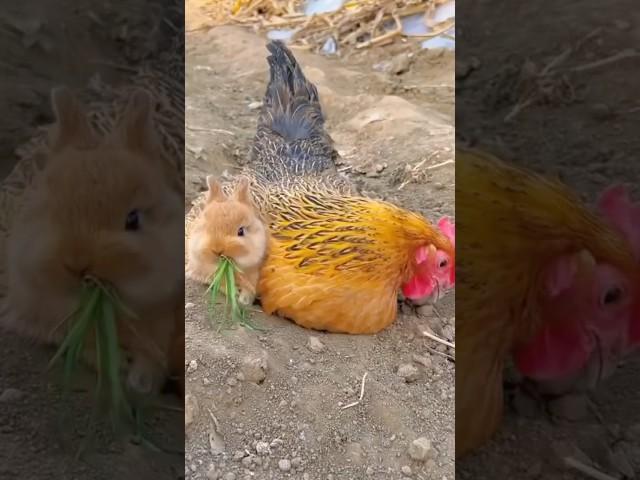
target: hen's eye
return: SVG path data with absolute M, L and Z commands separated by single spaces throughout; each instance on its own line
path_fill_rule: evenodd
M 245 234 L 245 229 L 244 227 L 240 227 L 238 230 L 237 235 L 239 237 L 243 237 Z
M 134 209 L 128 213 L 126 218 L 125 225 L 125 229 L 128 231 L 137 231 L 140 227 L 140 215 L 138 210 Z
M 605 292 L 604 297 L 603 295 L 602 301 L 603 305 L 611 305 L 617 303 L 621 299 L 623 294 L 622 290 L 618 287 L 613 287 Z
M 448 260 L 445 259 L 440 262 L 439 267 L 442 268 L 446 267 L 448 264 Z

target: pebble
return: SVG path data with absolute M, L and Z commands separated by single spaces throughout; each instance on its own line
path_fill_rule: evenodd
M 398 367 L 397 373 L 399 377 L 403 378 L 405 382 L 410 383 L 416 381 L 419 377 L 419 371 L 414 365 L 408 364 L 403 364 Z
M 307 348 L 311 351 L 315 353 L 319 353 L 323 352 L 326 348 L 325 345 L 321 342 L 319 338 L 314 336 L 310 336 L 308 341 Z
M 185 427 L 190 426 L 199 412 L 199 406 L 197 400 L 193 395 L 187 394 L 185 397 L 185 411 L 184 409 Z
M 0 403 L 20 401 L 24 397 L 24 393 L 18 389 L 12 388 L 6 388 L 0 395 Z
M 420 461 L 425 461 L 432 448 L 430 440 L 424 437 L 420 437 L 412 442 L 410 446 L 408 451 L 409 455 L 413 460 Z
M 263 103 L 260 101 L 254 101 L 256 102 L 251 102 L 248 106 L 249 109 L 252 110 L 256 110 L 262 107 Z
M 291 463 L 289 460 L 285 459 L 281 459 L 278 463 L 278 466 L 280 470 L 285 472 L 290 471 L 291 467 Z
M 368 468 L 367 466 L 366 472 L 365 472 L 367 476 L 372 476 L 375 472 L 373 468 L 369 466 Z
M 192 308 L 196 305 L 195 304 L 191 302 L 187 302 L 185 305 L 185 309 L 187 309 L 187 310 Z
M 409 70 L 411 63 L 411 58 L 408 53 L 403 53 L 396 56 L 392 59 L 388 68 L 390 72 L 397 75 L 405 72 Z
M 270 452 L 270 447 L 268 443 L 266 442 L 257 442 L 256 445 L 256 452 L 260 455 L 268 455 Z
M 401 468 L 401 470 L 402 474 L 408 477 L 409 477 L 412 475 L 412 471 L 410 467 L 406 465 Z
M 187 370 L 187 373 L 193 373 L 197 370 L 198 366 L 198 364 L 196 360 L 194 359 L 189 362 Z
M 262 383 L 265 379 L 267 374 L 268 365 L 265 357 L 247 357 L 242 361 L 241 370 L 246 381 L 258 384 Z
M 302 460 L 300 457 L 296 457 L 292 459 L 291 463 L 292 467 L 297 469 L 298 468 L 302 465 Z
M 245 457 L 245 453 L 242 451 L 236 451 L 233 456 L 233 460 L 236 461 L 240 461 Z
M 424 304 L 426 305 L 422 305 L 416 309 L 417 313 L 421 316 L 426 317 L 431 317 L 433 314 L 433 306 L 429 304 Z
M 236 480 L 236 476 L 235 473 L 231 472 L 229 472 L 224 475 L 223 480 Z

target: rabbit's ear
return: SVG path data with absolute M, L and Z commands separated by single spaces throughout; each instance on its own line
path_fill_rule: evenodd
M 227 200 L 227 198 L 223 191 L 222 186 L 213 176 L 209 175 L 206 178 L 208 188 L 207 203 L 215 201 L 218 202 L 223 202 Z
M 116 133 L 124 146 L 130 150 L 149 155 L 154 157 L 158 152 L 158 141 L 155 130 L 153 119 L 154 111 L 155 107 L 153 99 L 150 93 L 142 89 L 136 89 L 132 94 L 121 118 Z
M 78 148 L 86 148 L 95 145 L 96 138 L 83 107 L 73 93 L 66 87 L 57 87 L 51 90 L 51 100 L 55 121 L 49 132 L 49 144 L 52 151 L 58 151 L 70 146 L 74 146 Z
M 249 179 L 245 177 L 242 177 L 236 186 L 234 193 L 234 198 L 239 202 L 243 203 L 247 205 L 253 205 Z

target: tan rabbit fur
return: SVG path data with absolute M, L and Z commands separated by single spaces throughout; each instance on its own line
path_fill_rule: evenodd
M 121 345 L 132 361 L 127 373 L 129 387 L 139 392 L 149 393 L 160 388 L 167 372 L 167 357 L 174 329 L 176 312 L 183 301 L 183 196 L 162 165 L 163 155 L 152 125 L 154 107 L 151 96 L 141 89 L 134 93 L 119 122 L 110 135 L 100 138 L 94 133 L 80 103 L 65 87 L 52 91 L 52 101 L 56 122 L 51 130 L 49 154 L 46 165 L 31 187 L 9 235 L 7 247 L 7 267 L 8 281 L 6 326 L 34 340 L 59 344 L 67 330 L 62 323 L 76 307 L 83 278 L 89 275 L 114 286 L 124 303 L 137 314 L 137 320 L 118 318 L 118 333 Z M 89 346 L 86 357 L 89 362 L 96 357 Z
M 254 304 L 260 269 L 266 258 L 268 243 L 268 231 L 253 204 L 249 183 L 246 178 L 241 179 L 236 186 L 235 191 L 229 196 L 225 195 L 220 183 L 210 176 L 207 177 L 208 191 L 207 200 L 203 210 L 194 222 L 188 244 L 187 277 L 206 284 L 210 283 L 219 263 L 220 255 L 232 259 L 239 268 L 240 272 L 236 272 L 236 279 L 239 289 L 239 302 L 245 305 Z

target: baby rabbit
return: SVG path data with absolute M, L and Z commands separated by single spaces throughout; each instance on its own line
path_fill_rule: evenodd
M 140 393 L 153 393 L 161 388 L 167 372 L 168 354 L 176 320 L 174 316 L 183 302 L 183 196 L 163 165 L 166 160 L 153 126 L 153 103 L 149 93 L 139 90 L 132 94 L 123 115 L 111 133 L 103 138 L 94 132 L 80 103 L 67 88 L 52 90 L 52 103 L 56 121 L 50 133 L 48 156 L 45 166 L 26 193 L 25 201 L 7 238 L 7 314 L 2 319 L 6 327 L 37 341 L 59 344 L 66 333 L 65 320 L 75 310 L 83 282 L 90 276 L 114 287 L 124 304 L 137 315 L 137 319 L 117 318 L 118 339 L 132 362 L 127 371 L 128 388 Z M 90 334 L 85 354 L 87 362 L 96 359 Z
M 236 273 L 236 280 L 239 287 L 239 303 L 250 306 L 255 300 L 260 269 L 267 255 L 268 243 L 268 231 L 255 209 L 251 195 L 249 182 L 245 177 L 239 181 L 230 197 L 225 194 L 220 183 L 209 176 L 207 177 L 208 193 L 205 207 L 194 222 L 188 245 L 188 260 L 186 272 L 187 277 L 209 285 L 218 266 L 220 257 L 224 256 L 234 261 L 241 271 Z

